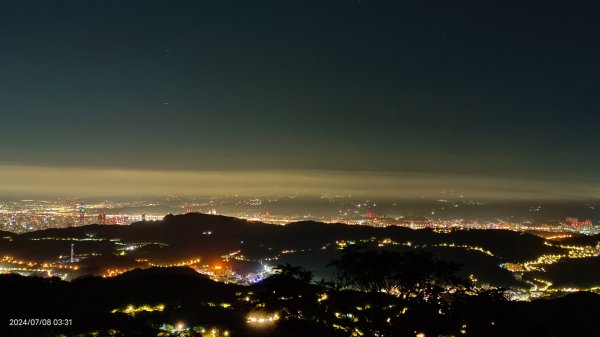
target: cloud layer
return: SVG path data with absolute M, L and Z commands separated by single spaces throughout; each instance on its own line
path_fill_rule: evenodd
M 263 195 L 336 193 L 375 198 L 407 198 L 464 196 L 470 198 L 497 199 L 563 199 L 596 198 L 600 196 L 599 184 L 588 184 L 560 181 L 541 181 L 457 175 L 386 172 L 354 172 L 301 170 L 273 171 L 209 171 L 137 170 L 20 166 L 0 165 L 0 193 L 5 196 L 50 196 L 123 197 L 167 195 L 211 196 L 234 195 Z

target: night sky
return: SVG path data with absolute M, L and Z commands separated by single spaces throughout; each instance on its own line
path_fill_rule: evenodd
M 596 1 L 226 1 L 18 1 L 0 1 L 0 164 L 2 193 L 63 193 L 94 195 L 93 181 L 118 193 L 126 180 L 128 192 L 140 184 L 147 188 L 158 178 L 149 176 L 131 184 L 131 177 L 145 173 L 161 175 L 160 181 L 178 181 L 139 193 L 197 193 L 208 178 L 186 180 L 186 175 L 230 175 L 209 193 L 234 193 L 258 172 L 261 178 L 253 182 L 253 193 L 293 190 L 329 182 L 328 189 L 357 193 L 367 188 L 355 181 L 375 177 L 377 182 L 365 180 L 370 194 L 384 193 L 411 196 L 452 188 L 490 197 L 500 186 L 519 195 L 551 195 L 555 197 L 600 197 L 600 4 Z M 72 177 L 78 186 L 60 190 Z

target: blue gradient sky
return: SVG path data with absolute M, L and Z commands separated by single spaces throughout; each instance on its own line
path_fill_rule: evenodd
M 395 174 L 411 173 L 483 178 L 515 182 L 529 180 L 565 184 L 565 198 L 581 185 L 598 186 L 600 163 L 598 79 L 600 75 L 599 6 L 595 1 L 560 2 L 556 1 L 252 1 L 25 1 L 0 2 L 0 112 L 3 118 L 0 139 L 0 164 L 6 170 L 17 167 L 76 168 L 142 171 L 215 172 L 299 171 L 316 172 L 385 172 L 393 182 Z

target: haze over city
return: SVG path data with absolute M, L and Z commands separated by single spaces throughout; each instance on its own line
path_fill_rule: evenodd
M 259 196 L 271 196 L 296 194 L 317 196 L 323 193 L 341 194 L 388 199 L 434 198 L 452 196 L 464 196 L 477 199 L 545 200 L 549 199 L 568 200 L 597 200 L 599 186 L 586 183 L 579 178 L 567 180 L 556 179 L 551 181 L 533 179 L 453 174 L 404 172 L 311 170 L 249 170 L 239 171 L 223 170 L 219 171 L 187 170 L 150 170 L 16 166 L 2 166 L 0 170 L 0 192 L 6 197 L 46 197 L 51 196 L 122 197 L 151 196 L 175 194 L 189 196 L 225 196 L 230 195 Z

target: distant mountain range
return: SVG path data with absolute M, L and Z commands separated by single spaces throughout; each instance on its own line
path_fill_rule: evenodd
M 387 239 L 388 244 L 379 249 L 419 249 L 433 251 L 441 258 L 453 260 L 463 264 L 464 275 L 475 274 L 483 282 L 505 286 L 522 286 L 508 271 L 497 266 L 502 263 L 531 261 L 544 254 L 567 254 L 564 249 L 547 245 L 543 238 L 531 234 L 502 230 L 461 230 L 444 233 L 431 230 L 412 230 L 408 228 L 393 226 L 378 228 L 367 226 L 323 223 L 310 221 L 297 222 L 282 226 L 248 221 L 230 217 L 195 213 L 183 215 L 167 215 L 162 221 L 138 222 L 131 225 L 90 225 L 57 229 L 49 229 L 21 234 L 4 233 L 0 242 L 0 254 L 36 261 L 55 261 L 61 256 L 68 256 L 73 242 L 76 255 L 95 255 L 79 262 L 82 267 L 78 274 L 100 274 L 101 270 L 113 266 L 125 268 L 143 267 L 137 260 L 147 260 L 155 264 L 168 264 L 199 257 L 205 264 L 220 260 L 222 256 L 237 251 L 247 259 L 256 261 L 277 258 L 272 264 L 291 261 L 314 270 L 318 277 L 327 278 L 329 273 L 325 266 L 339 251 L 339 242 L 376 246 Z M 568 241 L 596 245 L 600 236 L 573 239 Z M 122 256 L 117 256 L 128 246 L 136 247 Z

